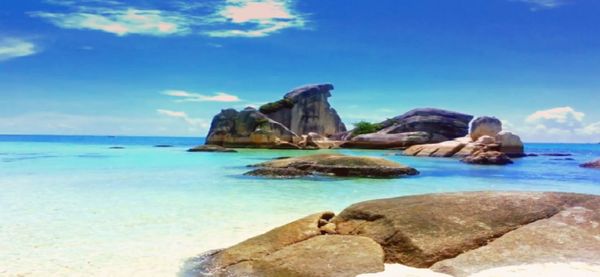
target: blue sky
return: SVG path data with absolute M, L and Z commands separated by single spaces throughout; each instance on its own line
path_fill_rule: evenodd
M 438 0 L 401 1 L 397 0 L 223 0 L 195 1 L 3 0 L 0 7 L 0 133 L 205 136 L 211 117 L 225 107 L 241 108 L 277 99 L 292 88 L 311 83 L 329 82 L 335 85 L 331 102 L 348 125 L 359 120 L 378 121 L 418 107 L 437 107 L 479 115 L 492 115 L 501 118 L 507 127 L 528 141 L 599 142 L 600 133 L 600 2 L 592 0 Z

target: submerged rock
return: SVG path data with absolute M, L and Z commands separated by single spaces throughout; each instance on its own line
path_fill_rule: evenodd
M 502 122 L 498 119 L 494 117 L 483 116 L 475 119 L 471 124 L 470 135 L 473 141 L 477 141 L 480 137 L 485 136 L 495 137 L 498 133 L 502 131 Z
M 465 193 L 455 193 L 433 194 L 367 201 L 350 206 L 332 220 L 337 226 L 337 232 L 341 234 L 366 236 L 372 238 L 384 247 L 386 263 L 399 263 L 416 267 L 428 267 L 440 261 L 455 257 L 462 253 L 478 248 L 503 235 L 523 226 L 539 220 L 552 217 L 567 207 L 572 207 L 599 197 L 595 196 L 563 193 L 517 192 L 469 192 Z
M 309 176 L 313 174 L 307 171 L 289 167 L 285 168 L 264 167 L 266 168 L 258 168 L 251 171 L 245 173 L 244 175 L 251 176 L 273 177 L 276 178 L 289 178 Z
M 172 145 L 164 144 L 160 144 L 158 145 L 154 145 L 154 147 L 159 148 L 169 148 L 174 146 Z
M 189 152 L 231 152 L 229 153 L 237 152 L 236 150 L 227 148 L 217 145 L 212 145 L 206 144 L 208 145 L 203 145 L 197 146 L 193 148 L 186 150 Z
M 600 160 L 595 160 L 597 161 L 588 162 L 580 165 L 580 167 L 587 168 L 596 169 L 600 169 Z
M 284 159 L 274 160 L 254 165 L 252 167 L 258 167 L 264 170 L 255 170 L 247 173 L 248 175 L 279 176 L 276 174 L 282 174 L 281 176 L 299 175 L 297 171 L 303 171 L 309 174 L 316 174 L 329 175 L 343 177 L 390 178 L 411 175 L 416 175 L 419 173 L 416 169 L 399 164 L 394 162 L 379 158 L 350 156 L 338 154 L 318 154 L 313 155 Z
M 489 165 L 503 165 L 512 164 L 513 162 L 507 155 L 501 152 L 497 151 L 478 151 L 465 157 L 460 161 L 470 164 Z

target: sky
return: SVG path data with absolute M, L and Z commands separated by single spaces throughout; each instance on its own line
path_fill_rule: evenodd
M 304 84 L 331 83 L 335 86 L 330 101 L 347 125 L 363 120 L 375 122 L 401 114 L 413 108 L 436 107 L 472 114 L 495 116 L 502 120 L 505 128 L 518 134 L 527 142 L 600 142 L 600 0 L 241 0 L 164 1 L 154 0 L 1 0 L 0 8 L 0 134 L 43 134 L 205 136 L 212 117 L 224 108 L 242 108 L 280 99 L 287 92 Z

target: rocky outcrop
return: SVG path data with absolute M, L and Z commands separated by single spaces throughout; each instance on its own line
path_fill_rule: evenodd
M 227 148 L 221 146 L 215 145 L 200 145 L 187 150 L 189 152 L 226 152 L 233 153 L 237 152 L 236 150 Z
M 462 162 L 470 164 L 489 165 L 503 165 L 512 164 L 513 162 L 507 155 L 501 152 L 497 151 L 488 151 L 480 150 L 466 157 L 461 160 Z
M 283 99 L 278 101 L 266 104 L 260 107 L 260 111 L 272 119 L 282 124 L 295 133 L 302 135 L 314 132 L 324 136 L 329 136 L 347 130 L 336 111 L 329 104 L 328 99 L 331 95 L 330 91 L 334 89 L 333 85 L 329 84 L 319 84 L 317 85 L 308 85 L 293 90 L 285 95 Z
M 567 208 L 551 217 L 537 221 L 510 232 L 482 247 L 462 254 L 454 258 L 438 262 L 432 266 L 433 270 L 460 277 L 469 275 L 492 268 L 514 266 L 526 264 L 561 263 L 571 263 L 575 262 L 600 265 L 600 215 L 600 201 L 596 199 L 590 201 L 577 204 Z
M 502 124 L 500 120 L 494 117 L 483 116 L 475 119 L 471 124 L 470 135 L 473 140 L 476 141 L 482 136 L 486 136 L 495 137 L 498 133 L 502 131 Z
M 296 276 L 300 277 L 323 276 L 354 276 L 361 273 L 383 271 L 383 250 L 378 244 L 369 238 L 350 236 L 326 235 L 331 225 L 330 220 L 335 214 L 328 212 L 323 212 L 303 218 L 223 250 L 210 252 L 201 257 L 199 265 L 193 271 L 195 276 L 225 276 L 229 277 L 256 276 Z
M 411 146 L 404 151 L 404 155 L 426 157 L 453 157 L 460 158 L 467 163 L 480 164 L 508 164 L 513 162 L 509 158 L 523 157 L 525 156 L 523 143 L 519 137 L 510 132 L 505 131 L 501 131 L 501 123 L 498 119 L 491 117 L 478 117 L 472 124 L 470 135 L 439 143 L 431 143 Z
M 399 164 L 394 162 L 379 158 L 350 156 L 338 154 L 319 154 L 313 155 L 283 159 L 278 159 L 254 165 L 252 166 L 259 168 L 245 174 L 252 176 L 281 177 L 288 177 L 312 175 L 325 175 L 341 177 L 389 178 L 414 175 L 419 173 L 416 169 Z
M 491 241 L 525 225 L 544 219 L 550 218 L 569 207 L 573 207 L 590 200 L 599 201 L 600 197 L 565 193 L 485 192 L 433 194 L 367 201 L 350 206 L 332 220 L 336 225 L 338 234 L 366 236 L 372 238 L 384 247 L 386 263 L 399 263 L 416 267 L 428 267 L 440 261 L 456 257 L 461 254 L 485 245 Z
M 465 114 L 438 109 L 426 108 L 412 110 L 404 114 L 385 121 L 380 123 L 383 128 L 379 131 L 375 133 L 360 135 L 353 137 L 342 145 L 342 147 L 351 148 L 372 148 L 379 149 L 386 148 L 407 147 L 420 144 L 441 142 L 468 135 L 469 123 L 473 117 Z
M 227 147 L 256 147 L 269 148 L 277 145 L 283 142 L 293 143 L 299 141 L 300 137 L 282 124 L 271 119 L 262 113 L 253 108 L 249 107 L 240 112 L 233 109 L 222 110 L 212 121 L 208 136 L 205 143 Z
M 597 161 L 588 162 L 580 165 L 580 167 L 594 169 L 600 169 L 600 160 L 595 160 Z
M 500 152 L 504 153 L 508 156 L 512 158 L 525 157 L 524 149 L 524 145 L 519 136 L 507 131 L 500 131 L 495 137 L 496 143 L 500 144 Z
M 211 251 L 195 259 L 196 266 L 186 271 L 184 276 L 259 276 L 266 277 L 289 276 L 353 276 L 384 271 L 384 261 L 386 273 L 363 276 L 439 276 L 431 271 L 406 267 L 426 268 L 453 276 L 509 276 L 515 266 L 554 265 L 591 265 L 590 270 L 568 271 L 566 272 L 599 272 L 600 264 L 600 196 L 568 193 L 546 192 L 466 192 L 419 195 L 368 201 L 351 205 L 336 216 L 331 212 L 317 213 L 287 224 L 223 250 Z M 391 266 L 398 263 L 406 266 Z M 488 275 L 482 272 L 498 273 Z

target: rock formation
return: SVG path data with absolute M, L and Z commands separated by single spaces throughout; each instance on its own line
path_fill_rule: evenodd
M 389 178 L 411 175 L 416 175 L 419 173 L 416 169 L 399 164 L 394 162 L 379 158 L 350 156 L 338 154 L 319 154 L 292 158 L 278 159 L 251 166 L 259 168 L 246 173 L 245 175 L 255 176 L 278 177 L 293 177 L 306 176 L 316 174 L 343 177 Z
M 384 263 L 426 268 L 460 277 L 499 267 L 544 263 L 568 263 L 578 262 L 600 267 L 600 196 L 568 193 L 544 192 L 467 192 L 418 195 L 368 201 L 351 205 L 336 216 L 329 211 L 312 215 L 275 229 L 226 249 L 210 252 L 200 257 L 198 266 L 190 271 L 186 276 L 261 276 L 265 277 L 286 276 L 354 276 L 358 274 L 384 271 Z
M 587 168 L 596 169 L 600 169 L 600 159 L 595 161 L 585 163 L 580 165 L 580 167 Z
M 502 131 L 502 124 L 500 120 L 494 117 L 482 116 L 474 120 L 471 124 L 470 135 L 473 141 L 477 141 L 481 136 L 486 136 L 495 137 L 498 133 Z
M 406 147 L 421 144 L 442 142 L 467 135 L 469 130 L 469 122 L 474 118 L 470 115 L 438 109 L 426 108 L 422 109 L 416 109 L 380 123 L 383 128 L 379 131 L 375 133 L 360 135 L 353 137 L 341 147 L 354 148 L 374 148 L 378 149 L 385 148 Z
M 301 135 L 313 132 L 325 136 L 329 136 L 347 130 L 336 111 L 329 104 L 328 99 L 331 95 L 330 91 L 334 89 L 332 84 L 306 85 L 305 86 L 295 89 L 288 93 L 279 101 L 266 104 L 260 107 L 260 111 L 272 119 L 281 123 L 295 133 Z
M 226 109 L 214 117 L 205 143 L 229 147 L 249 147 L 266 148 L 297 149 L 302 148 L 298 145 L 302 140 L 302 136 L 312 132 L 324 137 L 347 130 L 336 111 L 330 105 L 327 99 L 331 96 L 332 85 L 328 84 L 306 86 L 296 89 L 286 94 L 282 100 L 261 106 L 259 111 L 250 107 L 239 112 L 233 109 Z M 316 143 L 314 147 L 320 147 Z
M 524 151 L 524 146 L 521 140 L 518 136 L 506 131 L 501 131 L 501 124 L 499 120 L 491 117 L 480 117 L 473 121 L 469 135 L 440 143 L 433 143 L 410 146 L 403 153 L 410 156 L 433 157 L 457 157 L 468 163 L 481 164 L 509 164 L 513 162 L 509 158 L 521 157 L 525 156 Z
M 221 146 L 215 145 L 210 145 L 206 144 L 208 145 L 203 145 L 197 146 L 187 150 L 189 152 L 224 152 L 233 153 L 237 152 L 236 150 L 227 148 Z

